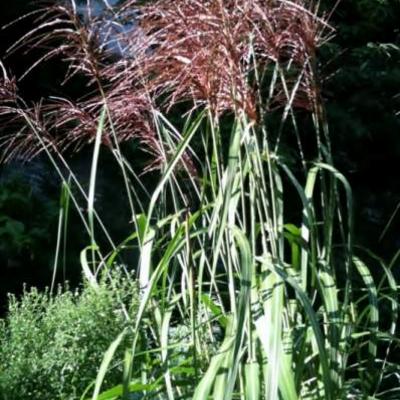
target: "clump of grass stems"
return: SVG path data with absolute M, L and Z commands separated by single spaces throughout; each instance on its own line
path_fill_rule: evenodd
M 193 399 L 387 399 L 398 398 L 398 365 L 391 362 L 391 349 L 399 345 L 396 338 L 398 306 L 397 287 L 392 271 L 397 258 L 389 266 L 379 259 L 380 271 L 374 275 L 353 247 L 352 193 L 346 178 L 333 166 L 328 127 L 316 65 L 317 50 L 332 34 L 333 30 L 318 12 L 318 2 L 279 0 L 224 1 L 162 0 L 141 4 L 134 1 L 123 2 L 105 17 L 80 14 L 74 1 L 51 8 L 38 18 L 38 27 L 22 39 L 21 45 L 50 47 L 42 59 L 61 55 L 69 62 L 71 74 L 87 75 L 93 94 L 77 102 L 61 100 L 47 107 L 29 107 L 16 95 L 7 94 L 12 82 L 4 75 L 5 98 L 0 113 L 14 124 L 24 120 L 23 129 L 6 142 L 6 157 L 18 152 L 29 156 L 40 150 L 47 153 L 64 183 L 64 189 L 80 214 L 91 244 L 82 253 L 83 276 L 95 287 L 100 269 L 110 268 L 131 245 L 139 249 L 140 256 L 136 268 L 141 294 L 133 332 L 122 332 L 110 346 L 100 367 L 92 399 L 128 399 L 133 392 L 144 398 Z M 94 207 L 99 156 L 104 144 L 112 153 L 122 172 L 133 232 L 119 245 L 113 242 Z M 60 151 L 80 141 L 93 141 L 93 157 L 89 191 L 85 192 Z M 159 169 L 158 181 L 145 198 L 140 173 L 124 154 L 121 141 L 138 140 L 153 156 L 146 170 Z M 122 385 L 101 393 L 103 378 L 124 335 L 129 335 L 131 345 L 126 355 Z M 99 247 L 98 236 L 106 235 L 111 246 L 105 251 Z M 186 112 L 175 125 L 169 117 L 180 108 Z M 83 197 L 88 213 L 81 212 L 80 201 Z M 129 21 L 136 29 L 120 29 Z M 63 46 L 52 48 L 53 40 L 60 40 Z M 285 149 L 290 145 L 295 149 L 289 156 Z

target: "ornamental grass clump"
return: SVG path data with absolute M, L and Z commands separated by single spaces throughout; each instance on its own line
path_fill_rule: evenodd
M 92 392 L 92 399 L 129 398 L 130 394 L 145 398 L 192 399 L 262 399 L 271 400 L 376 398 L 385 400 L 398 397 L 398 365 L 392 360 L 398 316 L 397 287 L 392 270 L 397 258 L 389 265 L 375 259 L 375 271 L 369 269 L 353 246 L 352 193 L 346 178 L 334 168 L 317 62 L 318 50 L 334 32 L 319 11 L 319 3 L 305 0 L 188 0 L 144 2 L 126 1 L 112 8 L 106 0 L 103 14 L 95 14 L 71 0 L 43 13 L 36 29 L 24 37 L 20 45 L 46 45 L 44 59 L 60 56 L 69 64 L 71 73 L 87 77 L 88 91 L 80 101 L 62 100 L 37 108 L 43 123 L 39 125 L 31 109 L 3 105 L 0 114 L 21 114 L 27 123 L 24 134 L 36 138 L 55 166 L 87 232 L 91 245 L 81 252 L 83 277 L 95 288 L 100 270 L 111 267 L 129 251 L 137 251 L 139 255 L 135 270 L 140 292 L 132 331 L 122 331 L 106 352 Z M 102 148 L 112 151 L 123 178 L 127 207 L 132 218 L 126 223 L 132 233 L 123 241 L 115 244 L 95 207 L 96 181 Z M 89 187 L 86 192 L 64 159 L 61 148 L 84 141 L 94 145 Z M 120 386 L 104 391 L 104 374 L 118 358 L 117 350 L 124 339 L 130 342 Z M 150 155 L 147 167 L 139 170 L 121 142 L 137 140 Z M 159 169 L 155 184 L 144 186 L 143 172 Z M 21 138 L 16 134 L 9 149 L 18 148 Z M 106 236 L 109 246 L 99 246 L 98 236 Z M 384 309 L 391 323 L 385 324 L 381 315 Z
M 161 149 L 151 113 L 154 107 L 167 111 L 175 104 L 183 102 L 191 103 L 195 108 L 205 106 L 216 115 L 228 112 L 238 115 L 243 111 L 249 120 L 256 121 L 263 117 L 269 106 L 291 102 L 309 109 L 315 108 L 318 96 L 315 83 L 313 62 L 316 50 L 329 36 L 332 30 L 327 23 L 316 15 L 313 8 L 308 9 L 302 2 L 253 0 L 224 2 L 217 0 L 201 2 L 183 0 L 172 3 L 162 1 L 141 5 L 134 1 L 128 1 L 102 14 L 92 13 L 90 1 L 85 11 L 73 1 L 60 3 L 43 9 L 36 21 L 37 27 L 25 35 L 9 49 L 10 53 L 26 48 L 32 49 L 44 48 L 43 55 L 27 70 L 26 75 L 39 64 L 54 57 L 62 57 L 68 64 L 67 82 L 76 75 L 86 76 L 89 95 L 76 102 L 59 99 L 51 104 L 42 105 L 46 134 L 57 133 L 51 144 L 61 150 L 70 145 L 93 140 L 102 106 L 106 101 L 110 120 L 106 122 L 102 138 L 104 144 L 114 139 L 120 141 L 136 138 L 161 162 Z M 284 83 L 277 77 L 268 104 L 261 92 L 263 82 L 259 82 L 265 72 L 278 65 L 287 76 Z M 13 147 L 29 147 L 27 138 L 21 133 L 18 142 L 13 141 Z M 12 114 L 15 110 L 10 106 L 2 109 L 2 114 Z M 17 111 L 22 104 L 16 104 Z

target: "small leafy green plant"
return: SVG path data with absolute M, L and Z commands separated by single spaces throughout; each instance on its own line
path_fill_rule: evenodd
M 86 286 L 80 291 L 59 290 L 57 294 L 41 293 L 35 289 L 25 292 L 21 299 L 17 300 L 14 296 L 10 296 L 9 313 L 6 319 L 0 322 L 0 355 L 2 362 L 0 369 L 0 399 L 5 400 L 23 399 L 40 400 L 52 400 L 59 399 L 66 400 L 79 399 L 87 387 L 94 381 L 103 356 L 109 345 L 128 324 L 129 319 L 135 312 L 137 292 L 132 282 L 119 270 L 102 279 L 97 288 Z M 107 372 L 106 379 L 107 385 L 114 385 L 120 381 L 122 376 L 122 366 L 117 363 Z M 123 353 L 123 345 L 119 350 Z

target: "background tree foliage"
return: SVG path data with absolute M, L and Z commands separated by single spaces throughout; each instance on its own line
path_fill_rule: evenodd
M 400 215 L 394 218 L 389 229 L 379 243 L 379 238 L 400 200 L 400 184 L 397 169 L 400 151 L 400 2 L 396 0 L 348 0 L 340 2 L 331 19 L 332 24 L 337 30 L 336 37 L 325 47 L 321 57 L 321 67 L 324 78 L 324 93 L 327 107 L 336 165 L 350 179 L 356 199 L 356 241 L 376 250 L 384 257 L 388 257 L 398 248 L 400 241 L 398 230 L 400 226 Z M 333 1 L 324 1 L 324 8 L 331 9 Z

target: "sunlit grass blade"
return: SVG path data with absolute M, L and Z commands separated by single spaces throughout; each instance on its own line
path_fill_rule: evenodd
M 227 357 L 231 354 L 233 346 L 234 341 L 233 330 L 233 322 L 231 318 L 229 318 L 227 327 L 225 333 L 225 337 L 223 342 L 216 355 L 212 359 L 210 365 L 198 385 L 196 386 L 193 397 L 193 400 L 202 400 L 207 399 L 212 390 L 214 386 L 215 380 L 219 373 L 220 369 Z M 225 393 L 216 393 L 222 397 L 219 397 L 223 400 Z
M 251 363 L 244 364 L 245 386 L 245 396 L 246 400 L 261 400 L 261 389 L 260 385 L 261 379 L 260 373 L 261 373 L 259 364 L 255 362 Z

